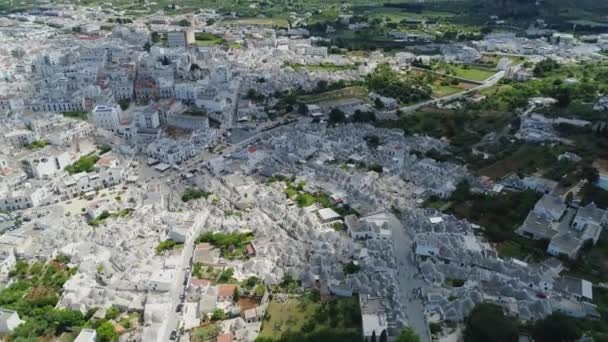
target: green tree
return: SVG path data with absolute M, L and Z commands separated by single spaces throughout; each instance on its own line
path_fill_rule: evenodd
M 59 335 L 71 328 L 81 326 L 85 324 L 84 315 L 80 311 L 64 309 L 51 309 L 47 314 L 45 318 L 49 323 L 50 326 L 54 328 L 54 334 Z
M 502 307 L 492 304 L 479 304 L 473 310 L 465 322 L 464 342 L 485 342 L 489 341 L 498 342 L 513 342 L 518 340 L 518 331 L 517 320 L 511 317 L 504 315 Z
M 115 306 L 112 306 L 106 310 L 105 319 L 109 320 L 113 320 L 117 318 L 120 314 L 120 310 L 119 308 Z
M 228 268 L 220 273 L 220 276 L 218 280 L 220 282 L 226 282 L 231 279 L 234 273 L 234 269 L 232 268 Z
M 119 100 L 118 103 L 123 111 L 127 109 L 129 109 L 128 108 L 130 104 L 130 100 L 128 99 L 122 99 L 124 100 Z
M 151 34 L 151 39 L 153 43 L 157 43 L 161 41 L 161 36 L 158 32 L 154 31 Z
M 380 98 L 378 96 L 374 101 L 374 105 L 376 109 L 381 110 L 385 108 L 384 104 Z
M 371 337 L 370 342 L 377 342 L 376 334 L 375 329 L 372 333 Z
M 257 284 L 254 291 L 256 296 L 261 297 L 263 296 L 266 290 L 266 287 L 262 284 Z
M 112 323 L 108 321 L 106 321 L 97 327 L 96 331 L 98 340 L 102 342 L 109 342 L 114 341 L 118 339 L 118 335 L 116 332 Z
M 419 337 L 414 331 L 411 327 L 406 327 L 408 328 L 403 329 L 397 338 L 396 342 L 420 342 L 420 338 Z
M 568 342 L 577 340 L 581 337 L 581 333 L 578 329 L 574 320 L 562 314 L 555 313 L 548 316 L 544 319 L 535 322 L 531 330 L 532 336 L 535 342 Z
M 599 179 L 599 171 L 595 168 L 591 166 L 584 166 L 581 170 L 581 177 L 585 179 L 589 182 L 592 183 L 596 183 Z
M 219 308 L 213 311 L 211 319 L 215 321 L 220 321 L 226 319 L 226 314 L 223 309 L 219 309 Z
M 240 292 L 238 287 L 235 287 L 233 296 L 233 300 L 236 302 L 238 302 L 240 298 Z
M 565 199 L 565 203 L 569 205 L 572 203 L 573 199 L 573 194 L 572 192 L 568 192 L 566 195 Z
M 388 338 L 387 331 L 385 330 L 383 330 L 380 336 L 379 341 L 380 342 L 388 342 Z
M 343 123 L 346 119 L 345 113 L 337 108 L 333 108 L 329 114 L 328 124 L 330 125 L 334 125 L 339 123 Z
M 191 25 L 190 21 L 186 20 L 187 19 L 184 19 L 180 20 L 177 24 L 180 26 L 187 27 L 191 26 Z
M 317 82 L 316 91 L 319 92 L 323 92 L 327 90 L 328 86 L 328 82 L 325 80 L 320 80 Z

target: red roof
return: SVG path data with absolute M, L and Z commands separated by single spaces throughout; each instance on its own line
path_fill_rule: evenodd
M 248 152 L 251 153 L 255 153 L 257 151 L 257 147 L 255 146 L 249 146 L 248 148 Z
M 195 246 L 196 249 L 199 250 L 211 249 L 213 247 L 208 243 L 202 242 L 204 243 L 200 243 Z
M 206 286 L 210 284 L 210 281 L 206 279 L 200 279 L 192 277 L 190 281 L 190 286 L 193 287 L 201 287 Z
M 217 340 L 215 341 L 220 342 L 231 342 L 233 341 L 233 337 L 232 333 L 226 333 L 224 334 L 218 335 Z
M 255 250 L 252 244 L 250 243 L 246 245 L 247 254 L 249 255 L 253 255 L 255 254 Z
M 219 285 L 218 290 L 218 297 L 230 297 L 234 295 L 235 290 L 237 287 L 237 285 L 227 284 L 223 285 Z

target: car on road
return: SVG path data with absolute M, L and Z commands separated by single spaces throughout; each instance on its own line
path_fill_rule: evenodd
M 173 330 L 170 335 L 170 340 L 175 340 L 177 338 L 177 334 L 176 330 Z
M 177 313 L 181 312 L 183 305 L 182 303 L 178 303 L 176 307 L 176 312 L 179 312 Z

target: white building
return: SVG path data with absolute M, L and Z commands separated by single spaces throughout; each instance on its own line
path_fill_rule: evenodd
M 29 130 L 23 129 L 17 129 L 19 130 L 14 130 L 5 134 L 4 137 L 5 141 L 9 142 L 12 146 L 17 147 L 23 146 L 29 144 L 30 144 L 38 139 L 37 135 L 33 132 Z
M 60 146 L 63 145 L 67 145 L 77 140 L 85 138 L 89 136 L 93 133 L 94 128 L 87 122 L 81 121 L 74 121 L 67 125 L 63 125 L 55 129 L 44 136 L 44 140 L 51 144 Z
M 117 132 L 120 124 L 120 108 L 116 107 L 106 106 L 96 106 L 92 112 L 93 120 L 96 127 L 104 129 L 113 132 Z
M 0 334 L 7 334 L 11 332 L 18 326 L 23 322 L 19 317 L 18 313 L 16 311 L 7 309 L 0 309 Z
M 386 311 L 382 303 L 382 298 L 375 298 L 368 295 L 361 294 L 359 299 L 362 319 L 362 330 L 365 341 L 371 341 L 371 338 L 374 334 L 378 339 L 383 330 L 388 330 L 388 323 L 386 315 Z
M 67 176 L 60 180 L 57 185 L 56 190 L 62 200 L 65 200 L 76 197 L 87 192 L 109 187 L 120 184 L 125 178 L 125 173 L 123 168 L 118 167 L 102 170 L 97 173 L 93 173 L 89 174 L 85 172 Z
M 35 207 L 46 204 L 50 204 L 50 199 L 52 192 L 45 186 L 34 187 L 30 184 L 26 183 L 25 188 L 6 193 L 0 199 L 0 211 L 12 211 Z
M 22 163 L 24 164 L 26 172 L 32 177 L 40 179 L 52 177 L 54 175 L 62 171 L 66 166 L 70 165 L 71 161 L 70 155 L 67 151 L 63 151 L 53 147 L 46 147 L 45 149 L 34 152 L 22 159 Z
M 194 44 L 195 40 L 194 30 L 185 30 L 183 31 L 172 31 L 167 33 L 167 43 L 169 48 L 185 47 L 189 45 Z
M 77 337 L 74 341 L 75 342 L 96 342 L 96 336 L 97 338 L 96 330 L 92 329 L 84 328 L 86 329 L 82 329 Z
M 159 113 L 155 110 L 148 109 L 138 114 L 138 123 L 140 128 L 149 129 L 155 129 L 159 127 L 160 125 Z

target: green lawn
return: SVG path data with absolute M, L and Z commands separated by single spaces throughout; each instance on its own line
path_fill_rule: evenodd
M 579 19 L 581 20 L 571 20 L 567 22 L 577 25 L 587 26 L 596 28 L 597 27 L 601 27 L 603 28 L 608 27 L 608 23 L 603 22 L 599 22 L 591 20 Z
M 288 23 L 287 19 L 274 17 L 275 18 L 247 18 L 229 19 L 222 21 L 229 24 L 232 23 L 240 25 L 249 25 L 268 26 L 272 26 L 287 27 Z
M 71 112 L 63 112 L 63 115 L 66 117 L 75 118 L 73 119 L 87 120 L 88 116 L 88 112 L 84 111 L 75 111 Z
M 220 332 L 220 327 L 215 324 L 209 324 L 209 325 L 197 328 L 192 331 L 191 338 L 191 342 L 197 342 L 212 341 Z
M 93 172 L 95 164 L 100 158 L 96 155 L 92 154 L 90 155 L 84 156 L 80 158 L 72 164 L 65 167 L 65 171 L 67 171 L 70 175 L 73 174 L 83 172 Z
M 479 170 L 479 174 L 487 176 L 493 179 L 500 179 L 509 174 L 515 172 L 519 172 L 523 174 L 531 174 L 539 170 L 547 168 L 555 163 L 556 156 L 563 152 L 564 147 L 558 148 L 554 148 L 530 144 L 518 145 L 509 146 L 504 148 L 504 157 L 490 165 L 486 166 Z
M 257 341 L 265 342 L 280 341 L 316 341 L 349 342 L 362 340 L 361 331 L 360 311 L 357 297 L 334 299 L 326 303 L 321 303 L 305 296 L 299 299 L 291 298 L 282 304 L 274 300 L 269 304 L 259 337 Z
M 124 218 L 130 215 L 131 214 L 133 209 L 127 208 L 123 209 L 119 210 L 121 211 L 115 212 L 103 211 L 101 214 L 94 219 L 88 222 L 88 224 L 94 227 L 99 225 L 109 218 Z
M 534 261 L 541 261 L 547 257 L 545 251 L 547 246 L 546 242 L 533 240 L 518 236 L 513 236 L 511 240 L 498 244 L 497 249 L 498 253 L 501 258 L 515 258 L 521 260 L 531 260 L 529 258 Z
M 200 33 L 196 33 L 195 36 L 195 45 L 202 46 L 210 46 L 223 44 L 225 41 L 223 38 L 212 34 L 210 33 L 202 32 Z
M 368 89 L 362 86 L 353 86 L 331 91 L 325 92 L 319 94 L 302 96 L 298 99 L 302 102 L 307 103 L 314 103 L 334 101 L 343 99 L 352 98 L 367 98 L 368 94 Z
M 316 64 L 305 64 L 289 63 L 285 65 L 294 69 L 294 70 L 298 70 L 302 69 L 310 71 L 337 71 L 352 70 L 356 68 L 356 66 L 352 64 L 344 65 L 337 65 L 328 63 Z
M 458 87 L 459 86 L 451 85 L 446 85 L 448 86 L 440 85 L 432 85 L 433 92 L 433 96 L 436 97 L 442 97 L 458 93 L 463 91 L 464 90 Z
M 478 67 L 474 67 L 454 66 L 450 68 L 454 73 L 454 75 L 463 78 L 475 81 L 483 81 L 487 79 L 496 73 L 494 70 L 487 68 L 489 69 Z

